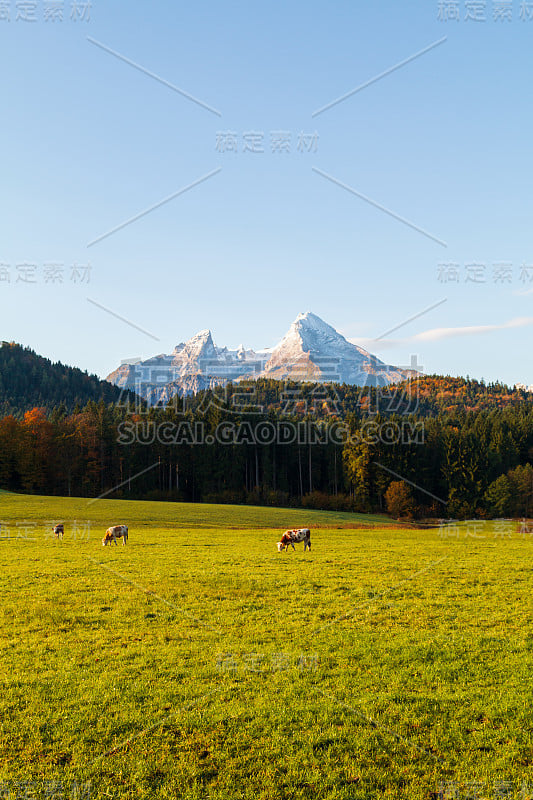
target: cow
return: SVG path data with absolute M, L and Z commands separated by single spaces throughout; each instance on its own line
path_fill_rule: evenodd
M 57 539 L 63 539 L 64 533 L 64 525 L 65 524 L 61 523 L 56 525 L 52 528 L 54 535 Z
M 283 535 L 277 544 L 278 552 L 282 552 L 284 550 L 288 550 L 289 546 L 292 546 L 293 550 L 295 550 L 294 544 L 302 542 L 304 543 L 304 553 L 307 549 L 311 550 L 311 543 L 310 530 L 306 528 L 304 529 L 297 529 L 287 530 Z
M 113 527 L 108 528 L 102 541 L 102 545 L 105 546 L 113 541 L 117 546 L 117 538 L 122 538 L 124 547 L 128 539 L 128 527 L 124 525 L 111 526 Z

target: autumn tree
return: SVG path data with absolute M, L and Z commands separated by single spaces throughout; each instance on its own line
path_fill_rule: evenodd
M 416 505 L 409 485 L 402 481 L 392 481 L 385 494 L 385 498 L 388 512 L 396 519 L 406 518 L 411 519 L 415 516 L 416 510 Z

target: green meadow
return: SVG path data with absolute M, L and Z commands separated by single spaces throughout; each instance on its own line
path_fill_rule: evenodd
M 533 579 L 533 535 L 521 533 L 516 522 L 464 523 L 445 529 L 419 529 L 393 524 L 384 517 L 302 510 L 36 497 L 1 493 L 0 498 L 0 680 L 0 797 L 238 799 L 321 798 L 533 798 Z M 277 553 L 276 543 L 286 527 L 311 527 L 312 552 Z M 128 524 L 129 544 L 103 548 L 100 541 L 109 524 Z M 49 529 L 55 522 L 65 522 L 65 540 L 56 542 Z

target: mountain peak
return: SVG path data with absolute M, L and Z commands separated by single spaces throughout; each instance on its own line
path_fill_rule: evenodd
M 311 311 L 307 311 L 299 314 L 293 324 L 297 324 L 302 323 L 306 326 L 322 328 L 329 328 L 331 327 L 318 316 Z
M 265 368 L 265 372 L 279 372 L 280 368 L 285 376 L 285 370 L 294 371 L 292 365 L 298 365 L 298 371 L 304 366 L 304 373 L 319 379 L 320 370 L 315 363 L 315 357 L 342 358 L 347 347 L 354 351 L 355 348 L 347 342 L 343 336 L 314 313 L 308 311 L 299 314 L 284 337 L 274 349 L 271 357 Z
M 301 321 L 303 320 L 312 322 L 317 321 L 322 324 L 325 324 L 323 320 L 311 311 L 304 312 L 300 312 L 296 318 L 295 322 Z
M 345 339 L 335 329 L 315 314 L 309 311 L 299 314 L 291 327 L 300 331 L 312 332 L 336 339 Z
M 188 340 L 186 344 L 194 343 L 198 342 L 202 342 L 206 343 L 210 341 L 212 342 L 212 334 L 210 329 L 203 329 L 194 335 Z
M 386 383 L 402 380 L 406 375 L 400 370 L 385 364 L 364 349 L 351 343 L 338 331 L 315 314 L 309 311 L 299 314 L 284 337 L 274 349 L 264 371 L 266 375 L 280 379 L 310 380 L 329 381 L 359 385 L 374 384 L 381 380 Z
M 203 329 L 196 334 L 187 341 L 183 349 L 183 355 L 190 359 L 207 358 L 212 358 L 217 356 L 217 350 L 212 338 L 211 329 Z
M 152 367 L 152 375 L 161 370 L 151 381 L 158 393 L 166 392 L 168 397 L 177 392 L 183 395 L 216 385 L 224 385 L 229 381 L 264 377 L 276 379 L 344 383 L 363 386 L 393 383 L 409 377 L 407 371 L 384 363 L 363 348 L 348 341 L 342 334 L 310 310 L 298 315 L 283 338 L 275 347 L 256 352 L 241 345 L 235 350 L 216 347 L 209 329 L 201 330 L 183 344 L 177 345 L 171 356 L 163 356 L 129 367 L 128 375 L 114 374 L 109 378 L 122 385 L 134 384 L 135 374 L 143 363 Z M 165 378 L 168 382 L 167 389 L 162 385 Z M 168 367 L 172 368 L 172 378 Z
M 329 350 L 343 348 L 348 344 L 345 338 L 331 326 L 314 313 L 308 311 L 298 315 L 285 336 L 275 349 L 289 350 L 294 351 L 295 347 L 305 352 L 324 352 L 324 348 Z

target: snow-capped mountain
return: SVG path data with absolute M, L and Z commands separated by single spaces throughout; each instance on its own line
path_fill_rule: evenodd
M 401 381 L 413 375 L 412 371 L 388 365 L 364 349 L 350 342 L 333 328 L 313 313 L 307 312 L 298 316 L 277 346 L 256 351 L 241 346 L 236 350 L 217 347 L 209 329 L 202 330 L 186 342 L 178 344 L 170 355 L 161 354 L 145 361 L 125 362 L 106 379 L 122 388 L 132 389 L 150 402 L 168 402 L 173 395 L 184 396 L 227 383 L 266 377 L 281 380 L 346 383 L 356 385 L 384 385 Z
M 351 343 L 331 326 L 310 311 L 298 316 L 291 326 L 288 332 L 274 349 L 271 357 L 265 367 L 264 375 L 272 378 L 337 382 L 358 385 L 372 385 L 398 382 L 408 377 L 406 371 L 387 365 L 361 347 Z
M 270 356 L 271 351 L 267 349 L 256 352 L 241 345 L 237 350 L 230 350 L 226 347 L 220 348 L 215 345 L 210 330 L 206 329 L 201 331 L 186 342 L 178 344 L 170 355 L 161 354 L 144 361 L 126 361 L 108 376 L 107 380 L 124 389 L 132 389 L 150 403 L 167 402 L 175 395 L 186 396 L 242 378 L 257 378 L 262 372 Z

